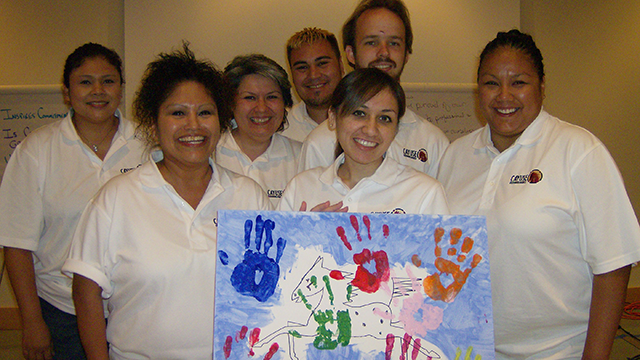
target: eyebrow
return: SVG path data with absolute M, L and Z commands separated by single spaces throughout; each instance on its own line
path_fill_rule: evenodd
M 102 78 L 117 77 L 117 75 L 115 74 L 106 74 L 98 76 L 97 76 L 93 74 L 78 74 L 78 77 L 85 78 Z
M 367 35 L 363 37 L 363 40 L 369 39 L 386 38 L 390 38 L 400 40 L 404 42 L 404 37 L 396 35 L 386 35 L 374 34 L 370 34 L 372 35 Z
M 321 56 L 320 56 L 314 59 L 312 59 L 312 62 L 316 62 L 322 60 L 332 60 L 331 56 L 325 55 Z M 300 65 L 306 64 L 309 62 L 307 61 L 301 60 L 293 63 L 293 67 Z
M 397 113 L 397 111 L 392 109 L 382 109 L 381 112 L 390 112 Z M 360 109 L 360 108 L 368 110 L 370 108 L 363 104 L 358 107 L 355 109 Z

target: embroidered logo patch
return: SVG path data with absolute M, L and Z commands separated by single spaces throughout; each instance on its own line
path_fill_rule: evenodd
M 275 190 L 271 189 L 267 191 L 267 194 L 269 198 L 281 198 L 283 194 L 283 190 Z
M 519 175 L 513 175 L 511 176 L 509 184 L 527 184 L 525 183 L 535 184 L 541 181 L 543 177 L 543 176 L 542 172 L 538 169 L 533 169 L 529 174 Z
M 428 160 L 428 153 L 425 149 L 413 150 L 405 148 L 403 148 L 403 156 L 414 160 L 419 160 L 422 162 L 427 162 Z

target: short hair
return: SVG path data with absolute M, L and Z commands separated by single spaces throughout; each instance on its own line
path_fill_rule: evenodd
M 413 34 L 410 19 L 409 12 L 404 3 L 400 0 L 362 0 L 357 6 L 354 11 L 344 24 L 342 30 L 343 46 L 345 47 L 350 46 L 355 49 L 355 45 L 356 27 L 358 18 L 366 11 L 379 8 L 384 8 L 394 13 L 402 20 L 405 31 L 405 48 L 407 53 L 411 54 L 412 52 Z
M 529 57 L 535 69 L 540 80 L 543 81 L 545 75 L 544 71 L 543 58 L 541 52 L 530 35 L 522 32 L 516 29 L 513 29 L 507 32 L 498 32 L 496 38 L 489 42 L 485 47 L 481 53 L 478 68 L 478 77 L 480 69 L 486 58 L 488 56 L 500 48 L 505 47 L 520 51 Z
M 328 41 L 335 54 L 337 59 L 340 61 L 341 57 L 339 45 L 335 35 L 328 31 L 323 29 L 312 27 L 314 28 L 306 28 L 296 33 L 287 41 L 286 48 L 289 65 L 291 66 L 291 54 L 293 50 L 296 50 L 307 44 L 312 44 L 318 41 L 323 40 Z
M 273 60 L 261 54 L 238 55 L 224 68 L 224 74 L 230 85 L 235 98 L 240 84 L 245 76 L 254 74 L 262 76 L 275 81 L 282 93 L 285 108 L 293 107 L 293 98 L 291 92 L 291 87 L 286 70 Z M 282 131 L 288 123 L 287 120 L 287 111 L 285 110 L 284 119 L 277 131 Z
M 63 72 L 63 84 L 66 88 L 70 88 L 70 76 L 71 72 L 82 65 L 87 58 L 102 57 L 118 71 L 120 78 L 120 84 L 124 83 L 123 71 L 122 66 L 122 61 L 119 55 L 115 51 L 100 44 L 89 42 L 75 49 L 66 59 Z
M 232 115 L 230 104 L 232 97 L 232 93 L 221 71 L 209 60 L 197 60 L 194 54 L 189 48 L 189 43 L 183 42 L 183 50 L 159 54 L 156 60 L 148 64 L 139 89 L 133 103 L 134 118 L 138 123 L 137 130 L 145 139 L 149 145 L 155 145 L 154 129 L 157 124 L 160 107 L 179 85 L 184 82 L 193 81 L 203 85 L 208 95 L 215 101 L 221 132 L 229 128 Z

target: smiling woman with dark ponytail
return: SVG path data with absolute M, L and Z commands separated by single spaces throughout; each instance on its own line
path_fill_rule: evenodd
M 631 264 L 640 260 L 640 229 L 618 169 L 604 145 L 586 130 L 553 117 L 543 109 L 545 82 L 542 56 L 532 37 L 517 30 L 499 33 L 485 48 L 480 57 L 478 72 L 478 93 L 480 109 L 487 122 L 486 126 L 452 143 L 442 158 L 438 177 L 447 192 L 452 213 L 487 215 L 491 270 L 491 279 L 497 359 L 608 359 L 623 307 Z
M 7 268 L 20 310 L 23 329 L 23 354 L 26 359 L 50 359 L 55 352 L 55 359 L 83 359 L 84 355 L 78 336 L 74 307 L 71 297 L 71 280 L 62 274 L 61 270 L 77 222 L 88 201 L 107 180 L 129 169 L 137 167 L 143 160 L 144 145 L 134 137 L 134 127 L 118 110 L 122 93 L 122 61 L 116 52 L 99 44 L 88 43 L 79 47 L 66 59 L 63 75 L 63 97 L 70 109 L 65 119 L 35 130 L 16 148 L 7 166 L 0 189 L 0 245 L 4 247 Z

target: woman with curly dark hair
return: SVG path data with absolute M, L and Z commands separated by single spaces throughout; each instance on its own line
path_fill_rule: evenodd
M 216 235 L 217 229 L 217 211 L 221 209 L 270 209 L 269 200 L 253 180 L 216 166 L 211 159 L 222 130 L 228 127 L 230 116 L 228 87 L 221 73 L 208 61 L 197 60 L 186 44 L 182 51 L 162 55 L 149 65 L 134 103 L 134 112 L 140 130 L 152 147 L 151 160 L 139 168 L 106 184 L 86 209 L 80 221 L 63 272 L 73 275 L 73 295 L 77 310 L 80 335 L 89 358 L 120 359 L 136 357 L 158 358 L 211 359 L 212 353 Z M 101 319 L 103 312 L 102 298 L 108 300 L 108 327 Z

